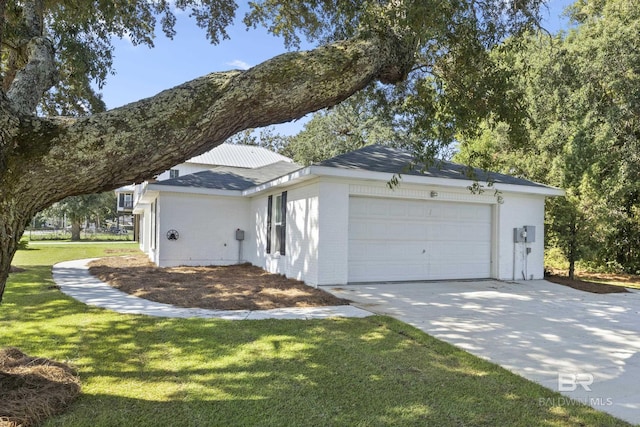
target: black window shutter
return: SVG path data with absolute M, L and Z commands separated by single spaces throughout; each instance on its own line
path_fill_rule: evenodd
M 272 206 L 273 200 L 272 195 L 268 196 L 267 205 L 267 229 L 266 246 L 266 250 L 267 254 L 271 254 L 271 243 L 272 221 Z
M 285 255 L 286 237 L 286 217 L 287 209 L 286 211 L 287 197 L 287 193 L 286 191 L 282 193 L 281 200 L 281 215 L 282 221 L 281 219 L 280 252 L 281 255 Z

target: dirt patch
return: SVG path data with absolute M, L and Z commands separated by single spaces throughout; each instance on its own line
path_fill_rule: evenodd
M 554 275 L 544 276 L 547 281 L 566 286 L 579 290 L 598 294 L 619 293 L 627 293 L 628 291 L 625 287 L 598 283 L 597 283 L 576 279 L 568 279 L 570 278 Z
M 80 393 L 80 382 L 74 370 L 67 365 L 44 358 L 37 358 L 28 356 L 16 348 L 11 348 L 0 349 L 0 427 L 26 427 L 36 425 L 51 416 L 63 412 L 68 406 Z
M 158 268 L 143 255 L 103 258 L 90 263 L 90 273 L 101 280 L 122 291 L 148 300 L 170 304 L 181 307 L 226 310 L 259 310 L 290 307 L 305 307 L 343 305 L 349 304 L 348 300 L 338 298 L 320 289 L 313 288 L 299 281 L 272 274 L 249 264 L 224 266 Z
M 13 266 L 10 266 L 10 273 L 19 273 L 27 271 L 25 269 Z

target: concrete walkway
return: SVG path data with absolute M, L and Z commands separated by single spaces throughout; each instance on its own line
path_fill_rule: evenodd
M 340 297 L 352 300 L 356 305 L 379 314 L 389 315 L 414 326 L 431 335 L 455 345 L 469 352 L 498 364 L 524 377 L 579 401 L 635 424 L 640 423 L 640 312 L 640 293 L 612 294 L 591 294 L 540 280 L 517 283 L 490 281 L 475 281 L 356 285 L 323 288 Z M 570 405 L 572 401 L 564 399 L 556 402 L 538 401 L 541 406 Z
M 53 266 L 53 277 L 55 282 L 60 288 L 62 292 L 86 304 L 107 309 L 126 314 L 141 314 L 160 317 L 191 318 L 217 318 L 231 320 L 292 319 L 322 319 L 336 317 L 367 317 L 373 313 L 353 306 L 330 306 L 306 308 L 285 308 L 253 311 L 247 310 L 213 310 L 193 308 L 183 308 L 147 300 L 124 293 L 108 285 L 89 274 L 87 264 L 94 259 L 84 259 L 59 263 Z

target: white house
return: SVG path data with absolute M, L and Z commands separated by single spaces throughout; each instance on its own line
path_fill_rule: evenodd
M 413 158 L 408 152 L 376 144 L 306 167 L 301 167 L 287 158 L 258 147 L 223 144 L 199 159 L 177 167 L 171 178 L 138 186 L 134 198 L 134 213 L 140 217 L 140 248 L 159 266 L 194 265 L 220 265 L 248 262 L 275 273 L 302 280 L 311 285 L 341 284 L 363 282 L 493 278 L 511 280 L 543 278 L 544 197 L 564 195 L 562 190 L 506 175 L 475 170 L 476 178 L 470 179 L 466 167 L 447 162 L 422 172 L 406 168 Z M 469 189 L 477 180 L 488 188 L 476 195 Z M 395 174 L 401 174 L 399 185 L 392 188 L 387 184 Z M 487 180 L 494 184 L 490 189 L 486 185 Z

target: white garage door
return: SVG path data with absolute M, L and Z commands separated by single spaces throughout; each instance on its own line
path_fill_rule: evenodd
M 491 269 L 491 205 L 415 200 L 351 197 L 349 209 L 349 282 L 427 280 L 478 278 L 489 278 Z

